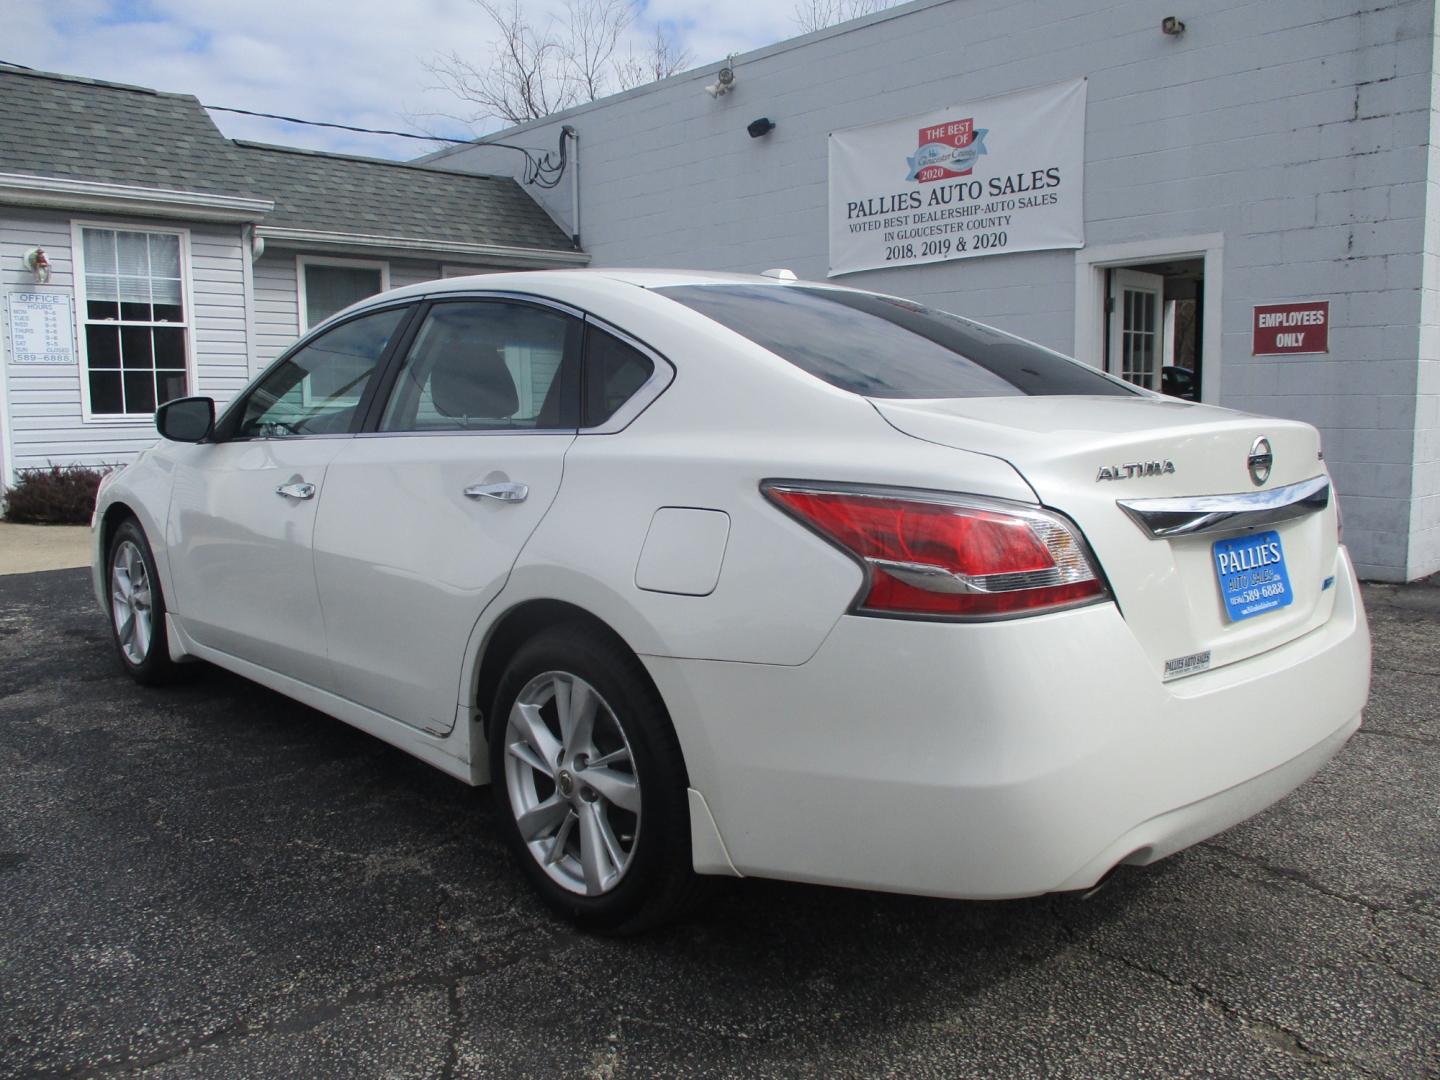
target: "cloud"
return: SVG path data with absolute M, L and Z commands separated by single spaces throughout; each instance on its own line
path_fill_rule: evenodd
M 487 17 L 469 0 L 354 0 L 319 2 L 282 0 L 57 0 L 49 4 L 7 3 L 1 59 L 53 71 L 194 94 L 204 103 L 362 126 L 414 131 L 420 122 L 431 132 L 462 136 L 468 133 L 451 120 L 421 118 L 457 111 L 454 99 L 438 88 L 423 62 L 435 54 L 452 50 L 480 63 L 488 56 L 493 35 Z M 646 0 L 631 31 L 638 52 L 659 25 L 673 31 L 698 66 L 794 34 L 789 7 L 753 0 L 716 4 L 707 0 Z M 332 131 L 214 112 L 216 125 L 230 137 L 376 156 L 409 158 L 434 147 L 407 140 Z M 525 0 L 525 12 L 540 22 L 563 11 L 559 0 Z

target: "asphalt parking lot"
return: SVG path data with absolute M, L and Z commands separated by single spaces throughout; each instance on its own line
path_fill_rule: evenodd
M 1402 1077 L 1440 1075 L 1440 587 L 1369 588 L 1377 672 L 1366 726 L 1318 778 L 1263 816 L 1157 866 L 1124 870 L 1096 898 L 1052 897 L 1005 903 L 952 903 L 752 881 L 734 883 L 691 922 L 635 941 L 586 938 L 551 920 L 530 898 L 493 833 L 488 798 L 341 724 L 215 669 L 203 668 L 178 689 L 142 690 L 122 675 L 82 569 L 0 577 L 0 1076 L 429 1077 L 511 1076 Z

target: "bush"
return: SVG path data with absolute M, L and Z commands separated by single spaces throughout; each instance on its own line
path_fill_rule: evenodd
M 15 485 L 5 493 L 6 505 L 5 520 L 16 523 L 45 524 L 88 524 L 95 505 L 97 491 L 101 478 L 111 469 L 73 465 L 52 467 L 20 471 Z

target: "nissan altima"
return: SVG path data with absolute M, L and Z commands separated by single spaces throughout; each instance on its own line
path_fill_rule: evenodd
M 310 332 L 222 410 L 203 396 L 170 401 L 156 413 L 162 441 L 102 485 L 94 518 L 95 586 L 123 666 L 141 683 L 161 683 L 190 659 L 206 660 L 352 724 L 468 783 L 492 785 L 506 842 L 541 897 L 593 930 L 632 932 L 676 914 L 706 875 L 757 876 L 958 898 L 1002 898 L 1091 888 L 1118 865 L 1151 863 L 1256 814 L 1313 775 L 1358 728 L 1369 685 L 1369 636 L 1317 433 L 1311 426 L 1158 396 L 1007 333 L 900 298 L 765 275 L 599 270 L 500 274 L 422 283 L 365 300 Z

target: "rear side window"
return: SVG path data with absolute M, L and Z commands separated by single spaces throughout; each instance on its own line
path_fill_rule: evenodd
M 697 311 L 834 386 L 867 397 L 912 399 L 1036 395 L 1132 395 L 1135 391 L 1085 365 L 983 325 L 903 300 L 866 293 L 779 285 L 696 285 L 657 288 L 656 292 Z
M 581 323 L 559 312 L 518 303 L 487 300 L 436 303 L 430 310 L 403 363 L 380 425 L 381 432 L 435 432 L 525 429 L 529 430 L 575 430 L 575 359 Z
M 594 427 L 605 423 L 635 394 L 654 372 L 654 362 L 639 350 L 599 328 L 591 326 L 586 330 L 585 398 L 583 427 Z

